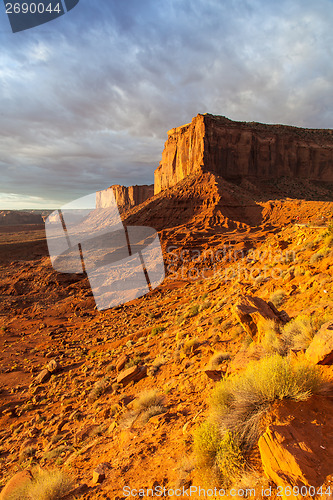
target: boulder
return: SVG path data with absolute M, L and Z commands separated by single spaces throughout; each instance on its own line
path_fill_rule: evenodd
M 27 484 L 33 480 L 33 478 L 32 474 L 29 470 L 25 470 L 17 473 L 12 477 L 1 492 L 0 495 L 0 500 L 5 500 L 9 499 L 14 492 L 20 488 L 22 488 Z
M 49 380 L 51 376 L 51 375 L 50 371 L 48 369 L 44 369 L 39 373 L 35 379 L 35 383 L 40 384 L 41 384 Z
M 319 331 L 314 337 L 311 343 L 307 349 L 305 355 L 307 359 L 313 363 L 320 365 L 329 365 L 333 364 L 333 321 L 329 321 L 323 325 Z
M 59 371 L 60 370 L 60 366 L 58 362 L 54 359 L 53 359 L 47 364 L 46 369 L 51 373 L 55 373 Z
M 119 372 L 123 369 L 129 358 L 128 359 L 128 355 L 124 354 L 120 356 L 116 364 L 116 368 L 117 372 Z
M 220 381 L 226 373 L 227 369 L 227 367 L 225 367 L 225 370 L 219 369 L 206 368 L 204 371 L 208 378 L 209 378 L 214 381 Z
M 258 335 L 258 323 L 263 320 L 273 320 L 279 323 L 284 323 L 288 322 L 290 318 L 285 311 L 278 311 L 272 303 L 268 303 L 258 297 L 246 295 L 247 296 L 241 296 L 239 303 L 234 306 L 234 312 L 238 320 L 251 337 L 253 339 L 257 339 Z
M 105 462 L 100 464 L 94 469 L 93 474 L 93 484 L 97 484 L 102 482 L 105 480 L 107 472 L 111 469 L 111 464 L 107 462 Z
M 141 366 L 136 365 L 120 372 L 117 378 L 117 382 L 118 384 L 122 384 L 124 386 L 128 385 L 131 381 L 136 382 L 140 380 L 146 376 L 147 374 L 147 367 L 145 366 L 139 367 Z

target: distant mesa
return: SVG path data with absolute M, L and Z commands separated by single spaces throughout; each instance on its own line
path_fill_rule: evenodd
M 225 117 L 199 113 L 190 123 L 170 130 L 168 136 L 159 166 L 155 172 L 155 195 L 173 186 L 191 174 L 209 172 L 232 182 L 239 182 L 244 179 L 253 180 L 267 180 L 284 177 L 303 180 L 333 182 L 333 130 L 315 129 L 307 129 L 290 126 L 232 121 Z
M 23 211 L 11 210 L 0 210 L 0 226 L 11 226 L 31 224 L 43 224 L 44 216 L 47 216 L 49 212 L 47 211 L 27 210 Z
M 114 185 L 105 190 L 99 191 L 96 194 L 96 208 L 106 208 L 113 204 L 113 201 L 115 197 L 119 211 L 122 212 L 141 204 L 154 195 L 154 185 L 137 185 L 128 187 L 120 185 Z

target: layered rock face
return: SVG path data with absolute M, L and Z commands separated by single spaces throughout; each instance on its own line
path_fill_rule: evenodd
M 111 202 L 111 193 L 113 192 L 120 211 L 126 210 L 142 203 L 152 196 L 154 195 L 154 185 L 138 185 L 127 187 L 119 185 L 114 185 L 109 188 L 105 190 L 96 193 L 96 204 L 97 208 L 106 208 L 110 206 Z
M 313 181 L 333 182 L 333 130 L 309 129 L 279 125 L 269 125 L 257 123 L 236 122 L 221 116 L 215 116 L 207 114 L 198 114 L 190 124 L 169 130 L 160 165 L 155 172 L 155 194 L 176 184 L 190 174 L 209 171 L 230 181 L 238 181 L 245 178 L 252 180 L 267 180 L 284 177 Z

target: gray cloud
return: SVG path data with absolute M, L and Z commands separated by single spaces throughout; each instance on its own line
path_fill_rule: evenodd
M 150 0 L 142 1 L 81 0 L 77 7 L 61 18 L 38 28 L 13 35 L 9 31 L 6 16 L 0 17 L 0 39 L 2 50 L 0 56 L 0 164 L 1 180 L 0 193 L 11 193 L 11 200 L 18 199 L 32 206 L 34 202 L 30 197 L 38 197 L 38 203 L 61 203 L 116 183 L 132 184 L 153 182 L 153 170 L 158 165 L 168 129 L 190 121 L 199 112 L 222 114 L 232 119 L 290 124 L 308 127 L 331 128 L 333 120 L 332 97 L 333 4 L 330 0 L 288 2 L 284 0 L 278 3 L 259 0 L 237 0 L 226 2 L 211 0 Z M 4 207 L 6 198 L 0 196 L 0 208 Z

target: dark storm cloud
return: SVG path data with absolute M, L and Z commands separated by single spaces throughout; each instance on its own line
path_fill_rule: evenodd
M 9 31 L 7 17 L 1 16 L 0 31 L 0 151 L 1 193 L 11 193 L 10 203 L 19 198 L 35 204 L 29 197 L 37 197 L 36 205 L 60 203 L 116 183 L 131 184 L 153 182 L 153 170 L 158 165 L 168 129 L 190 121 L 199 112 L 222 114 L 232 119 L 283 123 L 311 127 L 332 127 L 333 119 L 332 104 L 332 36 L 333 4 L 328 0 L 287 2 L 196 0 L 142 1 L 81 0 L 78 6 L 66 15 L 41 27 L 13 35 Z M 4 194 L 0 198 L 0 208 L 6 198 Z

